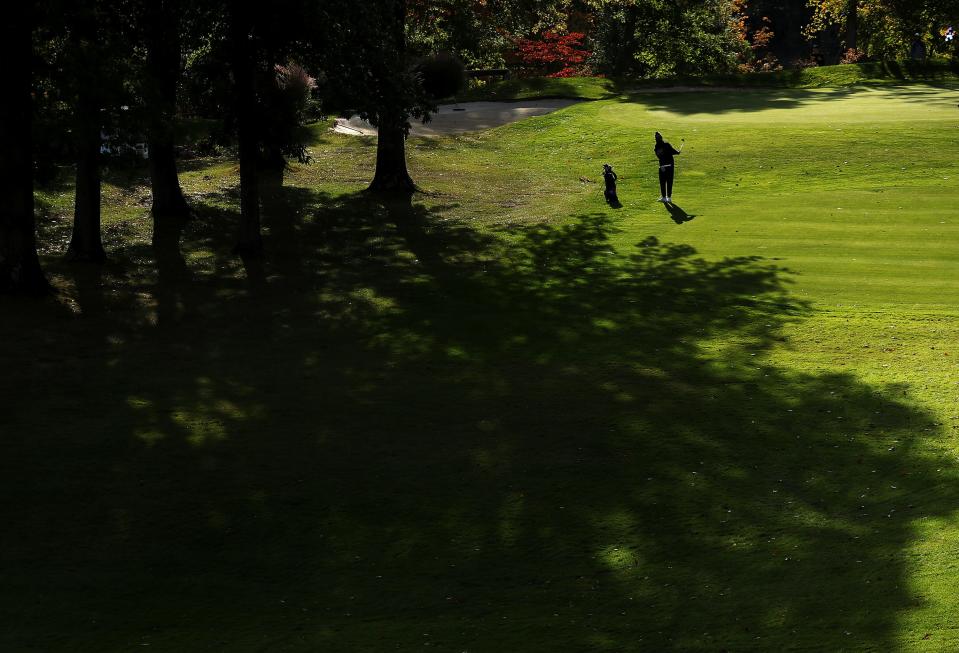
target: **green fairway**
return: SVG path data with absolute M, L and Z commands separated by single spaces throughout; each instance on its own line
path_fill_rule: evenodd
M 924 86 L 792 90 L 788 89 L 639 94 L 615 100 L 580 105 L 562 112 L 504 128 L 487 136 L 487 144 L 461 165 L 474 165 L 481 156 L 490 164 L 503 155 L 546 176 L 529 184 L 556 184 L 565 210 L 577 213 L 596 209 L 596 186 L 579 182 L 582 177 L 601 182 L 597 168 L 610 161 L 620 175 L 619 194 L 625 208 L 614 215 L 628 242 L 639 234 L 672 237 L 676 230 L 658 197 L 657 171 L 651 149 L 653 131 L 660 130 L 678 146 L 681 136 L 689 141 L 684 155 L 679 158 L 674 202 L 698 218 L 682 226 L 682 241 L 711 256 L 758 255 L 776 259 L 800 274 L 798 290 L 816 303 L 948 309 L 959 306 L 956 247 L 959 189 L 959 112 L 955 89 Z
M 0 541 L 0 650 L 7 651 L 514 651 L 947 651 L 959 649 L 959 172 L 959 83 L 947 81 L 851 87 L 726 89 L 594 93 L 600 99 L 475 135 L 408 142 L 410 169 L 424 191 L 410 202 L 377 200 L 361 193 L 372 174 L 376 141 L 315 131 L 312 165 L 294 165 L 281 186 L 263 187 L 266 259 L 245 266 L 231 253 L 237 221 L 236 164 L 227 158 L 190 161 L 180 176 L 198 216 L 186 225 L 170 225 L 152 249 L 145 173 L 111 172 L 104 193 L 105 268 L 71 266 L 59 260 L 70 226 L 70 183 L 38 192 L 43 263 L 59 294 L 45 303 L 0 299 L 0 376 L 4 534 Z M 652 138 L 656 130 L 685 151 L 678 158 L 673 210 L 660 203 Z M 608 161 L 619 173 L 620 210 L 603 204 L 601 166 Z

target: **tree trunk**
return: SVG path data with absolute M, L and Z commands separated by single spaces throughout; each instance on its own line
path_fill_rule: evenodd
M 67 255 L 69 260 L 103 262 L 106 258 L 101 239 L 100 227 L 101 221 L 100 209 L 101 191 L 100 166 L 101 127 L 98 108 L 88 88 L 80 88 L 77 102 L 76 131 L 76 151 L 77 155 L 74 216 L 72 236 Z
M 241 218 L 238 242 L 235 249 L 242 256 L 259 256 L 262 251 L 257 163 L 258 153 L 256 116 L 255 59 L 251 38 L 252 24 L 248 8 L 241 2 L 237 2 L 231 17 L 232 62 L 234 81 L 234 98 L 237 121 L 238 144 L 240 165 L 240 192 Z
M 858 27 L 858 0 L 849 0 L 847 5 L 846 36 L 846 49 L 857 49 Z
M 147 91 L 149 95 L 149 160 L 153 201 L 152 211 L 155 216 L 173 216 L 184 217 L 189 215 L 189 207 L 184 197 L 179 183 L 175 155 L 174 123 L 176 112 L 177 81 L 179 76 L 180 54 L 178 15 L 178 3 L 174 0 L 151 0 L 146 14 L 148 19 L 147 50 Z
M 841 37 L 839 25 L 831 24 L 819 34 L 819 43 L 824 65 L 835 65 L 839 63 L 842 54 L 841 49 Z
M 36 250 L 33 191 L 33 165 L 31 131 L 32 111 L 31 91 L 32 81 L 32 19 L 27 8 L 29 4 L 21 10 L 9 12 L 5 38 L 0 39 L 0 60 L 17 63 L 9 68 L 7 84 L 8 93 L 0 105 L 0 292 L 11 292 L 27 294 L 43 294 L 50 288 L 41 270 Z
M 368 191 L 376 193 L 414 193 L 417 189 L 407 169 L 405 145 L 408 123 L 408 119 L 402 107 L 391 106 L 387 103 L 380 109 L 378 129 L 376 170 Z M 404 71 L 406 64 L 406 0 L 393 0 L 392 33 L 393 49 L 392 49 L 394 65 L 397 72 Z M 390 84 L 393 80 L 384 80 L 384 84 Z
M 184 197 L 179 183 L 175 157 L 175 148 L 172 142 L 164 137 L 152 136 L 149 143 L 149 159 L 153 200 L 151 210 L 154 215 L 162 216 L 188 217 L 190 208 Z
M 189 277 L 189 271 L 180 248 L 180 240 L 185 220 L 171 215 L 160 217 L 154 214 L 154 227 L 152 243 L 157 265 L 156 307 L 157 323 L 161 329 L 175 325 L 180 313 L 179 304 L 182 289 L 186 284 Z
M 401 112 L 395 112 L 390 118 L 382 117 L 378 126 L 377 151 L 376 167 L 374 177 L 368 190 L 375 193 L 414 193 L 417 189 L 408 171 L 406 159 L 405 143 L 406 137 L 404 120 Z
M 636 25 L 638 18 L 638 7 L 634 5 L 628 5 L 625 9 L 625 20 L 623 24 L 617 27 L 622 30 L 619 49 L 616 54 L 615 59 L 615 67 L 614 74 L 618 76 L 624 76 L 630 73 L 634 63 L 634 56 L 636 49 Z
M 282 185 L 283 175 L 287 167 L 285 155 L 278 143 L 281 128 L 275 116 L 271 115 L 282 94 L 277 86 L 276 69 L 278 58 L 272 47 L 266 56 L 266 75 L 263 79 L 266 88 L 260 88 L 265 97 L 266 113 L 265 119 L 259 122 L 259 141 L 261 148 L 259 172 L 262 180 L 273 186 Z

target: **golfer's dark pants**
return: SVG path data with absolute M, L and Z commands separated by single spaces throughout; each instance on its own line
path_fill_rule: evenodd
M 659 180 L 662 196 L 667 197 L 671 196 L 674 176 L 674 166 L 662 167 L 659 168 Z

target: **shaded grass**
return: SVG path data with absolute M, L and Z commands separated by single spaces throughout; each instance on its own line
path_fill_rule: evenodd
M 754 361 L 805 308 L 783 292 L 782 271 L 751 259 L 706 262 L 689 247 L 649 240 L 621 256 L 608 251 L 609 220 L 585 215 L 566 226 L 530 228 L 505 252 L 487 237 L 457 225 L 441 226 L 442 209 L 347 200 L 332 202 L 293 190 L 277 201 L 318 208 L 293 216 L 292 240 L 272 235 L 276 261 L 238 287 L 230 275 L 201 275 L 158 254 L 156 280 L 78 279 L 81 318 L 32 321 L 14 332 L 49 345 L 15 396 L 18 409 L 5 425 L 16 466 L 3 474 L 14 510 L 6 582 L 16 623 L 8 647 L 110 651 L 142 643 L 161 648 L 406 650 L 424 644 L 480 650 L 616 650 L 643 642 L 659 649 L 823 641 L 823 632 L 853 629 L 861 642 L 884 648 L 894 639 L 889 614 L 908 600 L 899 552 L 910 537 L 905 503 L 940 463 L 916 446 L 910 430 L 934 419 L 886 390 L 866 386 L 848 374 L 803 374 Z M 852 608 L 865 590 L 854 557 L 877 583 L 865 610 Z M 918 501 L 922 515 L 943 514 L 954 497 Z M 187 233 L 187 247 L 217 237 L 213 231 Z M 712 339 L 727 344 L 721 358 L 707 353 Z M 138 297 L 151 297 L 141 313 L 128 310 Z M 49 397 L 61 397 L 59 411 L 44 410 Z M 885 453 L 891 438 L 900 442 L 897 456 Z M 902 491 L 874 486 L 894 478 Z
M 9 408 L 0 414 L 6 454 L 0 466 L 7 528 L 0 544 L 3 613 L 10 615 L 0 648 L 105 652 L 149 644 L 152 650 L 404 650 L 537 651 L 706 650 L 916 650 L 955 647 L 952 555 L 956 542 L 956 370 L 951 349 L 959 327 L 948 306 L 951 231 L 932 226 L 936 215 L 955 215 L 949 189 L 927 185 L 932 171 L 953 175 L 949 148 L 931 149 L 951 122 L 936 92 L 919 87 L 863 97 L 860 93 L 653 94 L 576 107 L 480 135 L 409 143 L 413 175 L 431 192 L 410 203 L 376 201 L 358 193 L 371 173 L 373 141 L 317 133 L 313 166 L 294 166 L 282 188 L 264 188 L 267 261 L 245 265 L 230 254 L 236 220 L 235 164 L 218 159 L 183 175 L 198 218 L 165 225 L 155 249 L 132 181 L 117 180 L 107 222 L 125 227 L 105 235 L 114 263 L 103 269 L 68 266 L 47 255 L 44 263 L 62 294 L 41 307 L 4 299 L 2 358 L 14 372 L 0 383 Z M 636 125 L 691 134 L 676 189 L 691 220 L 677 225 L 656 198 L 648 135 Z M 621 174 L 621 211 L 604 208 L 593 170 L 610 155 Z M 827 205 L 876 195 L 882 202 L 837 224 Z M 895 166 L 920 143 L 929 155 L 905 181 Z M 43 229 L 54 230 L 66 200 L 52 192 Z M 939 285 L 919 288 L 923 270 L 939 271 Z M 872 267 L 856 268 L 858 255 L 872 256 Z

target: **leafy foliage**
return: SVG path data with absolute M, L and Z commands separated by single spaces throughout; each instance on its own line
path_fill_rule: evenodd
M 701 2 L 668 2 L 657 0 L 607 0 L 597 3 L 594 63 L 599 71 L 617 75 L 631 75 L 643 77 L 667 77 L 681 75 L 697 75 L 732 71 L 747 54 L 748 48 L 739 30 L 737 4 L 731 0 L 705 0 Z
M 803 31 L 812 40 L 820 40 L 832 34 L 843 34 L 845 39 L 841 52 L 842 62 L 856 62 L 866 57 L 887 59 L 908 57 L 911 44 L 918 40 L 933 52 L 946 49 L 946 45 L 940 35 L 943 26 L 955 21 L 959 14 L 959 3 L 954 0 L 928 0 L 918 1 L 896 0 L 807 0 L 813 11 L 812 19 Z M 852 25 L 856 36 L 855 46 L 849 42 L 849 30 Z M 849 54 L 848 49 L 854 48 L 862 52 Z
M 734 15 L 732 24 L 734 32 L 741 42 L 749 46 L 741 55 L 743 60 L 739 67 L 742 72 L 752 72 L 780 70 L 782 67 L 770 47 L 775 35 L 768 16 L 751 17 L 747 14 L 748 6 L 746 0 L 733 0 Z
M 591 53 L 584 45 L 585 34 L 578 32 L 563 34 L 552 31 L 547 31 L 537 38 L 522 38 L 517 40 L 515 56 L 528 70 L 549 77 L 569 77 L 582 75 L 584 65 Z
M 439 53 L 434 56 L 425 58 L 417 64 L 416 69 L 419 74 L 423 90 L 428 96 L 437 99 L 450 97 L 455 95 L 465 86 L 465 70 L 463 62 L 450 53 Z
M 301 134 L 301 128 L 304 124 L 312 91 L 316 86 L 316 80 L 308 74 L 303 67 L 295 63 L 284 64 L 275 64 L 272 74 L 266 73 L 263 85 L 264 89 L 260 107 L 260 125 L 261 157 L 266 167 L 282 170 L 285 166 L 285 157 L 295 158 L 299 163 L 307 163 L 310 159 L 309 153 Z

